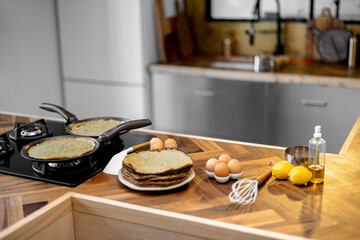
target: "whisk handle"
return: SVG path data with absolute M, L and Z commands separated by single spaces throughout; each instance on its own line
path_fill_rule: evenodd
M 259 185 L 271 175 L 272 171 L 270 168 L 269 170 L 265 172 L 256 178 L 256 179 L 259 183 Z

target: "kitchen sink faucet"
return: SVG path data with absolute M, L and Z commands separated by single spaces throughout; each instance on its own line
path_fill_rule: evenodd
M 270 33 L 276 33 L 277 35 L 277 44 L 275 49 L 273 53 L 275 55 L 281 55 L 284 53 L 284 49 L 282 44 L 281 41 L 281 33 L 282 35 L 281 26 L 280 8 L 280 4 L 279 0 L 275 0 L 277 7 L 276 17 L 277 19 L 277 29 L 276 31 L 272 30 L 257 30 L 255 31 L 254 27 L 254 23 L 255 21 L 259 21 L 260 17 L 260 0 L 257 0 L 254 9 L 253 13 L 254 17 L 255 18 L 250 21 L 250 29 L 244 32 L 249 35 L 249 41 L 250 45 L 254 44 L 255 33 L 261 33 L 265 34 Z

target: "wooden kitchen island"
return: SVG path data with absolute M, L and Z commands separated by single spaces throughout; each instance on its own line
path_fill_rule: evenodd
M 140 192 L 129 189 L 120 182 L 117 176 L 101 173 L 74 188 L 70 188 L 8 175 L 0 174 L 0 229 L 4 229 L 17 222 L 26 216 L 52 201 L 69 192 L 75 192 L 167 211 L 250 227 L 300 237 L 319 239 L 358 239 L 360 235 L 358 224 L 360 217 L 360 118 L 355 124 L 341 150 L 337 155 L 327 155 L 325 178 L 324 184 L 317 185 L 299 186 L 292 185 L 289 181 L 280 181 L 271 176 L 260 187 L 256 202 L 251 205 L 244 206 L 230 204 L 228 197 L 234 180 L 221 184 L 208 177 L 205 172 L 205 164 L 208 159 L 225 153 L 240 160 L 244 168 L 244 172 L 241 178 L 253 178 L 270 168 L 268 164 L 270 160 L 279 161 L 284 159 L 284 148 L 217 139 L 166 133 L 146 130 L 135 130 L 156 135 L 164 141 L 167 137 L 174 137 L 179 144 L 179 148 L 188 153 L 194 161 L 195 178 L 188 185 L 166 192 Z M 36 118 L 4 114 L 0 114 L 0 133 L 13 129 L 13 121 L 32 121 Z

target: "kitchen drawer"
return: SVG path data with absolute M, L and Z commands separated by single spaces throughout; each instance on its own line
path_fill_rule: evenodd
M 130 118 L 130 119 L 143 118 L 145 110 L 145 97 L 144 88 L 140 87 L 128 87 L 113 85 L 107 85 L 91 84 L 72 82 L 65 82 L 65 106 L 68 110 L 76 115 L 80 119 L 84 118 L 102 116 L 112 116 Z
M 264 84 L 260 83 L 251 83 L 243 81 L 237 81 L 200 78 L 193 78 L 175 75 L 169 75 L 161 73 L 153 73 L 152 78 L 153 120 L 155 128 L 161 130 L 215 137 L 248 141 L 253 142 L 262 142 L 264 134 Z
M 315 125 L 321 125 L 324 139 L 327 141 L 327 152 L 338 153 L 353 125 L 360 114 L 360 89 L 354 89 L 335 87 L 327 87 L 285 84 L 270 84 L 269 121 L 269 143 L 282 146 L 303 145 L 307 145 L 309 140 L 313 135 Z

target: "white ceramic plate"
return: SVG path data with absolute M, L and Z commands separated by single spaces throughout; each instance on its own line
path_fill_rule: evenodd
M 191 169 L 191 172 L 189 176 L 183 181 L 175 185 L 163 187 L 141 187 L 131 183 L 124 179 L 121 173 L 121 171 L 119 171 L 118 177 L 121 183 L 130 188 L 134 190 L 143 191 L 164 191 L 174 189 L 182 186 L 188 183 L 195 177 L 195 173 L 193 169 Z

